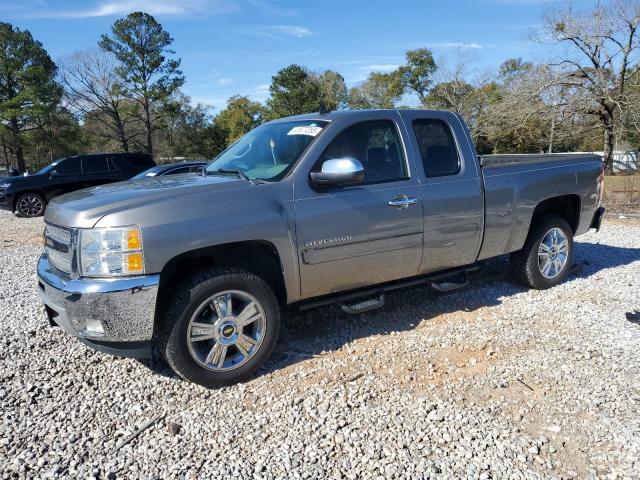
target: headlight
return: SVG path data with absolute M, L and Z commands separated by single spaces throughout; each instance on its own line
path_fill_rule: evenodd
M 129 226 L 129 227 L 80 229 L 80 272 L 82 276 L 95 277 L 135 275 L 144 274 L 144 261 L 142 239 L 139 226 Z
M 11 185 L 11 183 L 7 182 L 5 183 L 0 184 L 0 188 L 5 189 L 10 187 Z

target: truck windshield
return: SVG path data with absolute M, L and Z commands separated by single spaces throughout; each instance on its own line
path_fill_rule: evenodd
M 262 125 L 246 134 L 224 151 L 209 164 L 206 169 L 206 174 L 227 174 L 235 172 L 252 180 L 258 180 L 277 181 L 283 177 L 306 149 L 328 123 L 327 121 L 306 120 L 271 123 Z

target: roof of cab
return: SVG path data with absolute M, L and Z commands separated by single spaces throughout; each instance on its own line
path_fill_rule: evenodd
M 434 112 L 434 110 L 416 109 L 360 109 L 358 110 L 339 110 L 324 112 L 316 112 L 280 118 L 272 121 L 275 122 L 281 122 L 301 120 L 318 120 L 331 121 L 342 118 L 365 116 L 373 112 L 384 113 L 409 112 L 414 111 L 424 113 Z

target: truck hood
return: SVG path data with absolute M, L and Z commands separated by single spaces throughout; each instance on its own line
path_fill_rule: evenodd
M 0 177 L 0 181 L 3 183 L 9 183 L 13 187 L 19 188 L 23 185 L 29 185 L 29 187 L 36 187 L 45 184 L 49 179 L 49 174 L 31 174 L 26 176 L 23 175 L 6 177 Z
M 250 182 L 231 176 L 176 175 L 163 177 L 154 177 L 115 183 L 81 190 L 54 198 L 47 207 L 45 215 L 45 221 L 62 226 L 85 228 L 91 228 L 104 216 L 113 213 L 144 205 L 165 201 L 169 198 L 175 199 L 186 196 L 199 194 L 207 191 L 240 188 L 248 188 L 252 186 Z

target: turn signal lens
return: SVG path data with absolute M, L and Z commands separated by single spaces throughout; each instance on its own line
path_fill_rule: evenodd
M 142 253 L 128 253 L 127 256 L 127 269 L 129 274 L 142 273 L 144 272 L 143 263 L 143 258 Z
M 127 232 L 127 244 L 128 250 L 139 250 L 142 248 L 142 244 L 141 237 L 139 229 L 135 228 L 136 229 L 129 229 Z

